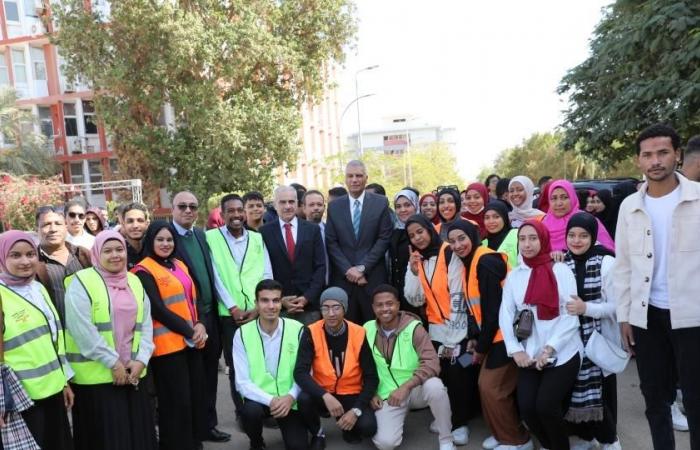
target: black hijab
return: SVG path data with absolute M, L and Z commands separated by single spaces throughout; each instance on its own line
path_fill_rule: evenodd
M 143 242 L 143 257 L 150 257 L 163 266 L 170 268 L 174 267 L 173 258 L 174 260 L 177 250 L 177 232 L 171 223 L 163 220 L 156 220 L 150 224 L 146 232 Z M 171 233 L 173 237 L 173 250 L 169 257 L 165 258 L 162 258 L 156 254 L 154 248 L 156 235 L 164 228 L 168 229 Z
M 465 233 L 472 243 L 472 248 L 469 254 L 465 257 L 461 258 L 468 277 L 474 255 L 477 249 L 481 244 L 481 240 L 478 226 L 467 220 L 457 220 L 448 227 L 448 236 L 451 231 L 458 229 Z M 483 256 L 479 261 L 478 266 L 483 267 L 503 281 L 506 274 L 506 264 L 498 254 L 494 253 Z
M 438 255 L 442 244 L 442 240 L 436 230 L 432 223 L 421 214 L 415 214 L 408 218 L 406 222 L 406 234 L 408 237 L 408 228 L 410 224 L 415 223 L 427 230 L 431 238 L 429 245 L 424 250 L 417 249 L 423 258 L 426 259 Z
M 605 207 L 602 212 L 594 214 L 603 224 L 610 235 L 614 237 L 616 227 L 618 211 L 614 204 L 612 194 L 608 189 L 604 189 L 597 192 L 596 194 L 604 205 Z
M 614 256 L 614 253 L 601 245 L 596 245 L 598 233 L 598 221 L 594 215 L 584 211 L 575 214 L 569 219 L 566 229 L 566 236 L 571 228 L 578 227 L 585 229 L 591 236 L 591 246 L 582 255 L 575 255 L 570 249 L 567 253 L 567 257 L 570 257 L 575 262 L 575 273 L 578 292 L 580 296 L 584 291 L 584 285 L 586 274 L 586 262 L 591 258 L 598 255 L 603 256 L 607 255 Z
M 438 206 L 437 211 L 440 218 L 443 223 L 448 221 L 441 215 L 439 207 L 439 203 L 440 197 L 447 194 L 453 197 L 455 204 L 456 211 L 454 217 L 450 220 L 453 221 L 460 218 L 461 204 L 461 200 L 460 193 L 456 189 L 450 188 L 445 188 L 438 192 L 437 199 Z
M 511 230 L 511 224 L 506 206 L 500 201 L 491 201 L 485 208 L 483 212 L 494 211 L 502 218 L 504 225 L 502 229 L 498 232 L 493 234 L 489 233 L 486 237 L 488 240 L 488 247 L 496 252 Z

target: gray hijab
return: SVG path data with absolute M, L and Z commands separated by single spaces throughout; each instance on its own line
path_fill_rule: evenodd
M 393 201 L 395 206 L 396 201 L 401 197 L 404 197 L 409 200 L 414 207 L 415 207 L 416 213 L 419 211 L 418 197 L 415 192 L 407 189 L 403 189 L 397 193 L 394 197 Z M 395 223 L 395 229 L 405 229 L 405 224 L 399 220 L 397 215 Z

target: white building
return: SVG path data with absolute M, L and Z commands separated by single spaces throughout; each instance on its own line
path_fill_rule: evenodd
M 381 127 L 362 131 L 362 151 L 381 151 L 387 154 L 402 154 L 410 146 L 421 146 L 436 143 L 445 143 L 451 151 L 456 145 L 455 128 L 450 128 L 435 124 L 421 122 L 415 119 L 400 117 L 388 118 Z M 346 138 L 346 149 L 360 155 L 358 134 L 354 133 Z

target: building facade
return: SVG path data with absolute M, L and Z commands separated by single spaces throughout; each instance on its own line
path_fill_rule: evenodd
M 346 137 L 346 149 L 355 154 L 359 155 L 363 152 L 372 151 L 378 151 L 388 154 L 400 155 L 412 146 L 421 146 L 436 143 L 444 143 L 452 151 L 456 144 L 455 128 L 451 128 L 429 123 L 423 123 L 405 116 L 387 117 L 379 127 L 367 130 L 362 129 L 362 150 L 360 150 L 360 143 L 357 132 Z

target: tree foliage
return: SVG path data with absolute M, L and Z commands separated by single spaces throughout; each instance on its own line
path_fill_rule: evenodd
M 36 120 L 30 110 L 18 107 L 16 103 L 18 99 L 15 89 L 4 87 L 0 89 L 0 133 L 4 138 L 4 145 L 0 152 L 0 171 L 16 175 L 36 175 L 46 177 L 54 176 L 58 173 L 59 167 L 48 148 L 46 138 L 42 134 L 35 132 L 34 127 Z
M 564 148 L 571 149 L 578 145 L 583 153 L 601 161 L 615 162 L 635 153 L 634 142 L 640 130 L 653 123 L 665 122 L 674 126 L 682 136 L 690 136 L 700 131 L 700 3 L 696 0 L 618 0 L 606 9 L 604 17 L 595 30 L 590 46 L 591 54 L 585 62 L 570 70 L 562 80 L 558 90 L 560 94 L 568 94 L 570 102 L 563 124 L 565 131 Z
M 264 189 L 272 183 L 274 170 L 284 162 L 294 164 L 299 148 L 300 104 L 318 99 L 327 82 L 327 67 L 343 59 L 343 49 L 355 33 L 352 3 L 347 0 L 229 0 L 182 0 L 178 2 L 141 0 L 112 2 L 110 17 L 101 17 L 98 12 L 85 12 L 83 0 L 66 0 L 53 6 L 59 27 L 55 40 L 66 62 L 68 78 L 87 81 L 94 90 L 97 115 L 106 126 L 123 171 L 134 177 L 141 177 L 147 185 L 175 190 L 186 188 L 206 199 L 212 192 Z M 173 121 L 166 120 L 173 111 Z
M 4 227 L 23 230 L 30 230 L 35 229 L 35 213 L 40 206 L 60 203 L 62 199 L 61 182 L 58 176 L 46 179 L 41 179 L 35 176 L 17 176 L 0 172 L 0 221 Z
M 518 175 L 525 175 L 529 177 L 535 182 L 541 177 L 547 175 L 556 178 L 576 179 L 627 176 L 638 176 L 638 172 L 631 157 L 612 166 L 602 165 L 576 150 L 568 151 L 562 150 L 561 144 L 564 136 L 560 133 L 535 133 L 518 146 L 503 150 L 496 159 L 493 167 L 483 169 L 479 176 L 479 180 L 484 180 L 488 174 L 495 173 L 503 177 L 511 178 Z

